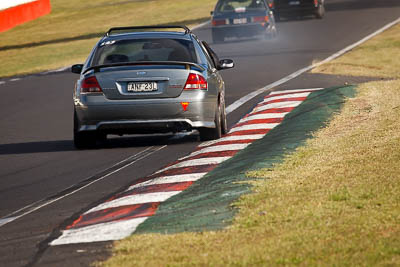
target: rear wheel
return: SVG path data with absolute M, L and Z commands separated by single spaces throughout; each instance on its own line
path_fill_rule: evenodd
M 83 149 L 92 148 L 96 147 L 96 143 L 97 139 L 96 132 L 78 132 L 74 133 L 74 144 L 77 149 Z
M 82 132 L 78 132 L 79 125 L 79 121 L 77 117 L 75 110 L 74 112 L 74 123 L 73 136 L 74 146 L 78 149 L 93 148 L 96 146 L 97 138 L 97 133 L 94 131 Z
M 225 106 L 225 102 L 222 98 L 221 117 L 221 134 L 227 134 L 228 130 L 226 114 Z
M 215 115 L 215 128 L 200 128 L 199 130 L 200 136 L 200 140 L 203 141 L 213 140 L 221 138 L 222 134 L 221 120 L 222 116 L 221 111 L 222 109 L 221 104 L 219 104 L 216 110 Z

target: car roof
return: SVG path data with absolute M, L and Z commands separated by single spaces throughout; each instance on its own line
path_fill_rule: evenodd
M 102 41 L 107 40 L 111 41 L 114 40 L 132 39 L 149 38 L 159 38 L 184 39 L 191 40 L 193 35 L 191 31 L 188 27 L 181 25 L 154 25 L 150 26 L 138 26 L 116 27 L 110 28 L 102 39 Z M 170 30 L 173 29 L 180 29 L 180 31 L 176 30 Z
M 156 38 L 177 39 L 183 39 L 190 40 L 192 39 L 191 35 L 193 35 L 191 33 L 163 31 L 151 31 L 149 32 L 138 32 L 120 33 L 116 33 L 111 35 L 107 35 L 102 38 L 103 41 L 107 40 L 108 41 L 116 40 L 135 39 Z
M 248 0 L 218 0 L 216 4 L 214 9 L 217 10 L 217 8 L 226 2 L 230 1 L 245 2 Z M 259 0 L 265 3 L 263 4 L 267 4 L 268 3 L 264 0 Z M 268 8 L 268 5 L 266 5 L 266 8 Z

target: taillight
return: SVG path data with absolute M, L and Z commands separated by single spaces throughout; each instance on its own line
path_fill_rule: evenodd
M 194 73 L 190 73 L 186 82 L 184 89 L 187 90 L 199 89 L 203 90 L 207 90 L 208 87 L 206 79 L 201 75 Z
M 95 76 L 91 76 L 91 77 L 86 78 L 82 81 L 81 86 L 81 93 L 102 93 L 102 90 Z
M 256 16 L 258 17 L 253 17 L 253 22 L 267 22 L 269 21 L 269 17 L 267 16 Z
M 267 5 L 269 5 L 269 8 L 273 8 L 274 6 L 274 2 L 271 2 Z
M 212 25 L 214 26 L 218 26 L 227 24 L 225 19 L 213 19 L 212 21 Z

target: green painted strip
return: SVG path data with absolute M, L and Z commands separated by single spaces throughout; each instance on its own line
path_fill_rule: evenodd
M 298 107 L 286 116 L 284 121 L 270 132 L 262 139 L 256 141 L 248 147 L 220 165 L 186 190 L 161 204 L 155 215 L 140 225 L 135 233 L 155 232 L 160 233 L 174 233 L 186 231 L 197 231 L 221 229 L 230 224 L 237 211 L 231 205 L 243 194 L 251 192 L 251 187 L 245 183 L 237 183 L 248 179 L 245 175 L 246 171 L 262 168 L 273 168 L 274 164 L 282 162 L 286 153 L 292 152 L 310 138 L 312 133 L 325 126 L 333 114 L 340 110 L 346 97 L 355 97 L 355 85 L 345 87 L 336 87 L 314 92 Z

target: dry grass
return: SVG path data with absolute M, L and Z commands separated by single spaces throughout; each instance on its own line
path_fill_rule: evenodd
M 348 101 L 342 113 L 334 118 L 328 127 L 318 132 L 309 143 L 287 158 L 286 162 L 272 170 L 261 170 L 249 173 L 250 177 L 265 178 L 254 182 L 254 194 L 242 197 L 237 204 L 240 209 L 240 213 L 231 228 L 218 232 L 188 233 L 172 235 L 164 235 L 154 234 L 133 236 L 116 244 L 113 257 L 101 266 L 243 266 L 253 265 L 264 266 L 277 265 L 326 266 L 397 266 L 400 261 L 400 122 L 400 80 L 385 82 L 377 82 L 364 85 L 359 88 L 360 93 L 358 97 Z
M 113 252 L 114 256 L 107 261 L 97 264 L 103 266 L 254 266 L 399 266 L 400 257 L 400 80 L 366 83 L 358 88 L 358 97 L 347 101 L 341 113 L 335 116 L 327 127 L 319 131 L 306 145 L 287 157 L 284 163 L 272 169 L 249 172 L 248 177 L 260 178 L 253 182 L 255 193 L 242 197 L 236 205 L 241 210 L 232 226 L 220 232 L 186 233 L 171 235 L 148 234 L 144 235 L 135 235 L 125 240 L 116 242 Z M 393 35 L 399 34 L 392 30 L 373 41 L 378 46 L 379 39 L 386 39 L 386 34 Z M 376 65 L 381 65 L 377 56 L 381 51 L 369 55 L 376 61 Z M 349 61 L 347 57 L 354 58 L 355 51 L 346 55 L 341 61 Z M 362 66 L 363 62 L 355 61 Z M 400 32 L 398 26 L 395 31 Z
M 145 1 L 105 0 L 80 1 L 76 0 L 53 0 L 51 14 L 16 27 L 6 32 L 0 34 L 0 57 L 2 61 L 0 68 L 0 77 L 5 77 L 30 73 L 67 66 L 73 63 L 83 62 L 93 46 L 102 34 L 112 27 L 120 26 L 170 24 L 187 24 L 192 25 L 208 19 L 209 15 L 215 4 L 216 0 L 149 0 Z

